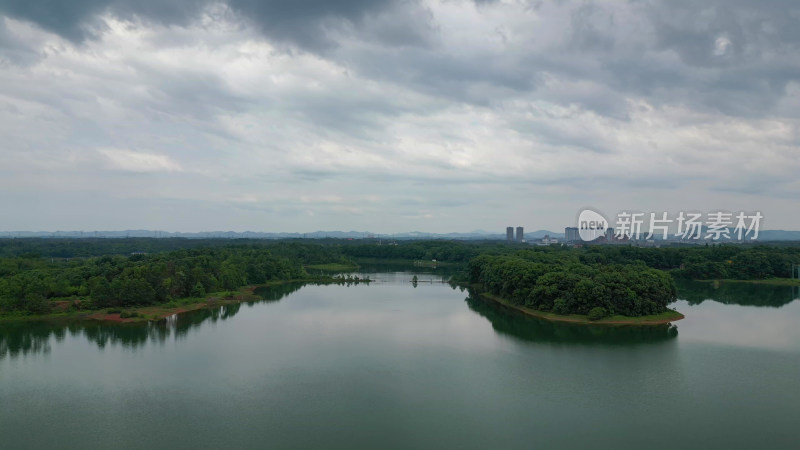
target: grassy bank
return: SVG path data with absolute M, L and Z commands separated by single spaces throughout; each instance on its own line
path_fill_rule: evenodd
M 495 295 L 488 293 L 481 293 L 481 297 L 491 300 L 504 306 L 515 310 L 527 315 L 547 320 L 565 322 L 584 324 L 617 325 L 655 325 L 667 323 L 683 319 L 685 316 L 673 310 L 668 310 L 661 314 L 636 317 L 622 316 L 618 315 L 606 317 L 602 319 L 593 321 L 588 319 L 588 316 L 575 314 L 567 315 L 562 315 L 549 312 L 544 312 L 513 304 L 507 300 Z

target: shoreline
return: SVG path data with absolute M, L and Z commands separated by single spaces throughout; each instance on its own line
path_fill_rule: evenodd
M 563 315 L 535 310 L 521 306 L 515 305 L 507 300 L 492 294 L 486 293 L 478 293 L 479 296 L 494 302 L 502 306 L 516 311 L 528 316 L 535 317 L 539 319 L 557 322 L 573 323 L 584 325 L 599 325 L 622 326 L 628 325 L 641 326 L 646 326 L 661 325 L 684 319 L 684 315 L 674 310 L 669 309 L 665 312 L 658 315 L 642 316 L 638 317 L 620 316 L 612 316 L 593 321 L 588 319 L 586 315 L 580 315 L 576 314 L 568 315 Z
M 755 284 L 775 286 L 800 286 L 800 279 L 782 278 L 769 278 L 767 279 L 754 279 L 750 280 L 728 279 L 695 279 L 691 281 L 694 281 L 708 283 L 740 283 Z
M 0 316 L 0 323 L 37 321 L 58 322 L 81 321 L 92 321 L 122 323 L 139 323 L 162 320 L 172 315 L 203 309 L 208 309 L 229 304 L 258 300 L 259 298 L 251 293 L 259 286 L 248 286 L 240 289 L 235 296 L 223 298 L 210 297 L 205 299 L 198 299 L 175 306 L 169 306 L 165 304 L 142 306 L 123 308 L 112 307 L 81 311 L 57 312 L 39 315 Z M 121 317 L 122 313 L 118 312 L 109 313 L 108 310 L 118 310 L 128 313 L 136 313 L 134 317 Z
M 138 323 L 161 320 L 172 315 L 198 310 L 251 301 L 257 301 L 262 298 L 254 294 L 254 290 L 261 287 L 268 287 L 294 283 L 341 284 L 349 282 L 368 282 L 372 280 L 343 279 L 326 277 L 327 278 L 315 278 L 271 281 L 263 284 L 245 286 L 236 291 L 234 295 L 225 297 L 208 296 L 204 298 L 189 298 L 174 300 L 172 306 L 167 306 L 171 303 L 124 308 L 112 307 L 82 311 L 63 311 L 42 315 L 22 315 L 0 316 L 0 323 L 24 321 L 71 321 L 94 320 L 102 322 L 125 323 Z M 535 310 L 527 307 L 516 305 L 505 299 L 489 293 L 477 292 L 480 297 L 525 315 L 548 321 L 592 325 L 635 325 L 648 326 L 665 324 L 684 319 L 684 315 L 674 310 L 669 309 L 665 312 L 657 315 L 635 317 L 623 316 L 612 316 L 593 321 L 586 316 L 577 314 L 563 315 Z M 133 317 L 121 317 L 123 312 L 129 314 L 134 313 Z M 763 280 L 725 280 L 729 281 L 765 281 Z M 698 281 L 713 282 L 716 280 L 695 280 Z M 121 311 L 109 314 L 109 310 Z M 476 287 L 468 285 L 464 287 Z
M 107 307 L 93 310 L 63 311 L 40 315 L 20 315 L 0 316 L 0 323 L 34 321 L 93 321 L 119 323 L 141 323 L 161 320 L 173 315 L 203 309 L 209 309 L 230 304 L 262 300 L 262 298 L 254 294 L 255 289 L 295 283 L 320 284 L 368 283 L 373 280 L 366 279 L 342 279 L 330 278 L 318 278 L 283 280 L 277 280 L 257 285 L 250 285 L 239 288 L 233 296 L 221 297 L 208 296 L 204 298 L 188 298 L 173 300 L 179 305 L 169 306 L 169 303 L 142 306 L 126 307 Z M 122 313 L 136 313 L 134 317 L 121 317 Z M 118 310 L 122 312 L 109 313 L 108 310 Z

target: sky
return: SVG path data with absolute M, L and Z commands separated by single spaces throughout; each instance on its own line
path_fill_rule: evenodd
M 800 229 L 800 25 L 800 3 L 792 0 L 621 1 L 323 0 L 266 1 L 142 0 L 0 0 L 0 231 L 159 229 L 169 231 L 299 231 L 330 230 L 464 232 L 480 229 L 501 233 L 510 225 L 559 231 L 574 224 L 579 210 L 589 206 L 613 216 L 617 211 L 761 211 L 763 229 Z

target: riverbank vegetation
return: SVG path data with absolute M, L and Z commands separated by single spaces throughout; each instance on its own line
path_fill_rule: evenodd
M 176 299 L 163 303 L 129 305 L 124 307 L 98 308 L 91 298 L 79 299 L 72 298 L 68 300 L 59 299 L 50 302 L 50 309 L 46 312 L 34 314 L 24 310 L 6 311 L 0 315 L 0 324 L 22 320 L 63 320 L 86 319 L 115 322 L 139 322 L 162 319 L 169 316 L 202 309 L 213 309 L 223 306 L 237 305 L 242 302 L 269 301 L 280 299 L 303 286 L 312 285 L 357 285 L 363 283 L 368 284 L 372 281 L 368 276 L 363 278 L 347 275 L 336 276 L 312 276 L 302 279 L 276 280 L 253 286 L 245 286 L 235 291 L 212 292 L 202 297 L 187 297 Z
M 672 279 L 714 279 L 759 280 L 789 284 L 792 264 L 800 265 L 800 245 L 725 245 L 642 248 L 624 245 L 571 247 L 558 245 L 542 247 L 516 243 L 431 240 L 421 241 L 352 240 L 336 239 L 275 241 L 244 239 L 184 239 L 178 238 L 86 239 L 32 238 L 28 239 L 0 239 L 0 315 L 45 314 L 56 308 L 78 309 L 127 308 L 167 304 L 185 299 L 202 298 L 248 286 L 276 281 L 311 280 L 326 276 L 309 271 L 353 271 L 358 263 L 400 261 L 411 262 L 421 266 L 447 266 L 460 273 L 453 278 L 457 283 L 482 285 L 486 291 L 524 307 L 555 314 L 580 314 L 597 318 L 620 314 L 638 317 L 662 313 L 675 296 Z
M 357 270 L 360 267 L 354 263 L 344 263 L 340 262 L 338 263 L 312 264 L 305 266 L 306 269 L 310 269 L 331 272 L 348 272 Z
M 667 305 L 676 299 L 676 289 L 672 278 L 665 272 L 650 268 L 642 264 L 583 264 L 576 255 L 569 252 L 553 253 L 522 251 L 513 256 L 482 255 L 471 260 L 468 266 L 468 281 L 489 293 L 507 300 L 511 304 L 546 313 L 584 315 L 590 320 L 597 320 L 610 316 L 618 315 L 636 317 L 661 314 L 667 312 Z
M 55 301 L 72 301 L 73 307 L 85 309 L 134 307 L 168 303 L 179 299 L 194 298 L 205 298 L 207 293 L 236 290 L 244 286 L 263 284 L 273 281 L 300 280 L 311 281 L 330 277 L 323 276 L 311 277 L 304 268 L 305 264 L 353 264 L 334 248 L 317 245 L 292 243 L 274 243 L 268 246 L 234 246 L 215 248 L 198 248 L 153 254 L 111 255 L 89 258 L 62 259 L 33 257 L 0 258 L 0 313 L 22 312 L 32 314 L 45 314 L 51 312 Z
M 556 322 L 564 322 L 578 324 L 621 325 L 659 325 L 666 324 L 683 319 L 684 315 L 674 310 L 667 308 L 664 312 L 639 316 L 627 316 L 618 314 L 610 315 L 603 311 L 599 311 L 595 307 L 596 314 L 561 314 L 537 310 L 513 303 L 506 299 L 486 292 L 476 292 L 471 295 L 493 302 L 509 309 L 525 315 Z

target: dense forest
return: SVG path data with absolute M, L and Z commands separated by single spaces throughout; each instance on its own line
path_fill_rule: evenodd
M 433 240 L 435 241 L 423 241 L 405 242 L 376 245 L 372 244 L 348 245 L 342 246 L 342 252 L 347 255 L 356 258 L 398 259 L 409 260 L 432 260 L 452 262 L 466 262 L 479 254 L 489 251 L 501 251 L 508 247 L 496 244 L 476 243 Z
M 800 247 L 796 246 L 729 245 L 667 247 L 663 248 L 643 248 L 628 246 L 591 246 L 578 249 L 582 263 L 624 264 L 640 261 L 652 268 L 671 271 L 672 275 L 678 278 L 699 279 L 736 279 L 747 280 L 751 279 L 784 278 L 790 277 L 792 264 L 800 264 Z
M 346 240 L 342 239 L 276 241 L 239 239 L 191 239 L 179 238 L 83 239 L 31 238 L 27 239 L 0 239 L 0 313 L 17 311 L 36 314 L 49 312 L 53 299 L 81 298 L 85 308 L 123 307 L 161 303 L 188 297 L 202 297 L 211 292 L 227 291 L 275 280 L 307 279 L 306 265 L 336 263 L 350 264 L 363 258 L 386 260 L 435 260 L 456 263 L 467 268 L 457 281 L 483 284 L 489 291 L 521 305 L 559 313 L 572 312 L 585 314 L 598 307 L 607 314 L 643 315 L 662 311 L 675 295 L 670 276 L 679 279 L 761 279 L 790 276 L 792 264 L 800 265 L 800 246 L 727 245 L 644 248 L 629 246 L 541 247 L 519 244 L 435 240 L 411 241 Z
M 676 297 L 676 290 L 673 279 L 665 272 L 650 268 L 643 264 L 587 264 L 580 262 L 578 255 L 571 252 L 550 253 L 530 251 L 522 251 L 513 256 L 480 255 L 469 262 L 468 273 L 470 283 L 477 284 L 490 293 L 500 296 L 514 304 L 542 311 L 560 314 L 582 314 L 596 320 L 609 315 L 642 316 L 662 313 Z
M 260 247 L 291 243 L 296 244 L 308 244 L 315 247 L 326 246 L 347 241 L 336 239 L 300 240 L 275 241 L 260 239 L 247 239 L 243 238 L 231 239 L 214 238 L 198 239 L 172 237 L 172 238 L 16 238 L 0 238 L 0 258 L 7 257 L 36 257 L 69 258 L 114 255 L 129 255 L 133 253 L 145 253 L 149 254 L 180 250 L 199 248 L 241 247 L 246 246 Z
M 0 310 L 44 313 L 50 310 L 49 298 L 80 297 L 90 300 L 83 306 L 95 308 L 139 306 L 167 302 L 174 299 L 190 297 L 202 297 L 211 292 L 237 289 L 246 285 L 262 284 L 274 280 L 286 280 L 309 278 L 303 265 L 336 262 L 350 262 L 334 247 L 295 243 L 274 243 L 270 245 L 197 248 L 152 254 L 108 255 L 98 257 L 61 259 L 33 257 L 0 258 Z

